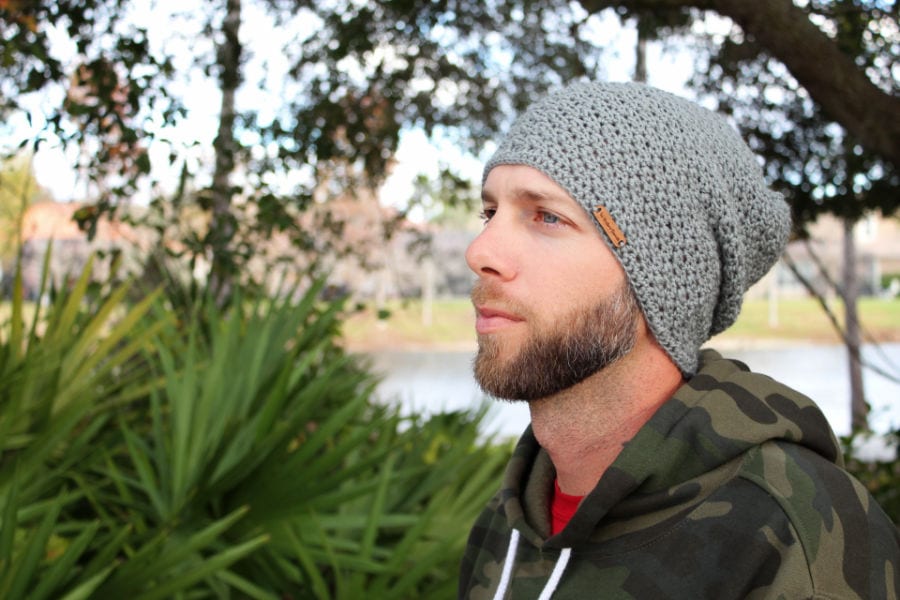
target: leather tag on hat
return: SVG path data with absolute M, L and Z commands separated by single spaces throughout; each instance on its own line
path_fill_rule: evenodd
M 612 243 L 614 247 L 619 248 L 623 246 L 627 243 L 627 239 L 622 231 L 617 224 L 608 210 L 603 205 L 596 205 L 592 211 L 595 218 Z

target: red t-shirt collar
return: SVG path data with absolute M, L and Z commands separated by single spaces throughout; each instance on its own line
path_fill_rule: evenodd
M 555 535 L 561 531 L 575 513 L 580 503 L 584 496 L 569 495 L 561 491 L 558 480 L 554 480 L 554 491 L 551 506 L 552 528 L 552 534 Z

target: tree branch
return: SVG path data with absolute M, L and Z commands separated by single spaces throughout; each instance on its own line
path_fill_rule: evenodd
M 639 0 L 580 0 L 581 5 L 591 14 L 613 6 L 635 11 L 667 10 L 692 8 L 713 11 L 730 18 L 770 54 L 783 63 L 829 118 L 839 123 L 866 147 L 900 169 L 900 99 L 885 92 L 870 81 L 864 72 L 823 32 L 809 20 L 807 13 L 788 0 Z
M 816 299 L 835 331 L 840 337 L 845 346 L 849 347 L 851 343 L 845 330 L 823 296 L 818 291 L 809 279 L 803 275 L 789 254 L 786 252 L 781 256 L 784 263 L 795 277 L 812 297 Z M 900 384 L 900 376 L 890 372 L 860 357 L 860 364 L 864 367 L 891 381 Z M 827 281 L 834 286 L 837 291 L 841 290 L 822 267 L 822 272 L 825 276 Z M 878 343 L 866 332 L 867 339 L 877 347 Z M 816 264 L 821 266 L 821 261 L 815 258 Z M 809 252 L 813 254 L 812 248 L 808 246 Z

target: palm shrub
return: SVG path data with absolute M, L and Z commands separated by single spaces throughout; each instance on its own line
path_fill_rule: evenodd
M 125 307 L 121 303 L 127 291 L 126 284 L 107 289 L 88 312 L 93 260 L 89 262 L 71 289 L 54 292 L 48 282 L 50 252 L 46 254 L 39 298 L 53 297 L 48 307 L 39 301 L 26 323 L 21 270 L 15 274 L 9 317 L 0 325 L 0 598 L 34 598 L 61 597 L 60 590 L 68 590 L 68 598 L 86 597 L 109 567 L 105 558 L 118 554 L 126 531 L 121 526 L 115 530 L 103 529 L 96 520 L 86 519 L 73 510 L 91 492 L 79 484 L 83 468 L 95 460 L 98 440 L 104 437 L 115 411 L 146 394 L 153 378 L 140 355 L 167 320 L 145 320 L 156 297 L 153 293 L 136 305 Z
M 171 315 L 171 304 L 151 296 L 135 306 L 124 305 L 119 287 L 88 307 L 80 287 L 61 297 L 43 318 L 50 323 L 66 310 L 75 315 L 68 323 L 70 347 L 92 349 L 85 368 L 61 371 L 38 393 L 27 392 L 37 384 L 19 384 L 4 401 L 3 423 L 31 402 L 80 406 L 78 411 L 43 409 L 43 420 L 18 418 L 16 444 L 3 447 L 0 496 L 0 596 L 7 598 L 232 597 L 271 598 L 451 598 L 466 531 L 489 494 L 509 450 L 478 441 L 478 415 L 450 414 L 427 420 L 405 417 L 370 400 L 375 381 L 359 361 L 337 347 L 340 305 L 319 303 L 317 286 L 295 301 L 289 293 L 280 300 L 235 301 L 222 310 L 209 300 L 188 304 L 181 314 Z M 63 353 L 63 346 L 41 349 L 55 339 L 33 326 L 29 347 L 34 356 Z M 93 377 L 72 402 L 69 377 Z M 19 371 L 39 370 L 19 355 Z M 15 354 L 4 337 L 4 356 Z M 82 314 L 92 305 L 96 314 Z

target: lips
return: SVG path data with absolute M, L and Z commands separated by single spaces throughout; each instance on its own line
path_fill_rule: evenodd
M 478 334 L 486 334 L 493 333 L 510 326 L 523 321 L 523 319 L 514 314 L 490 307 L 482 306 L 476 306 L 476 330 Z

